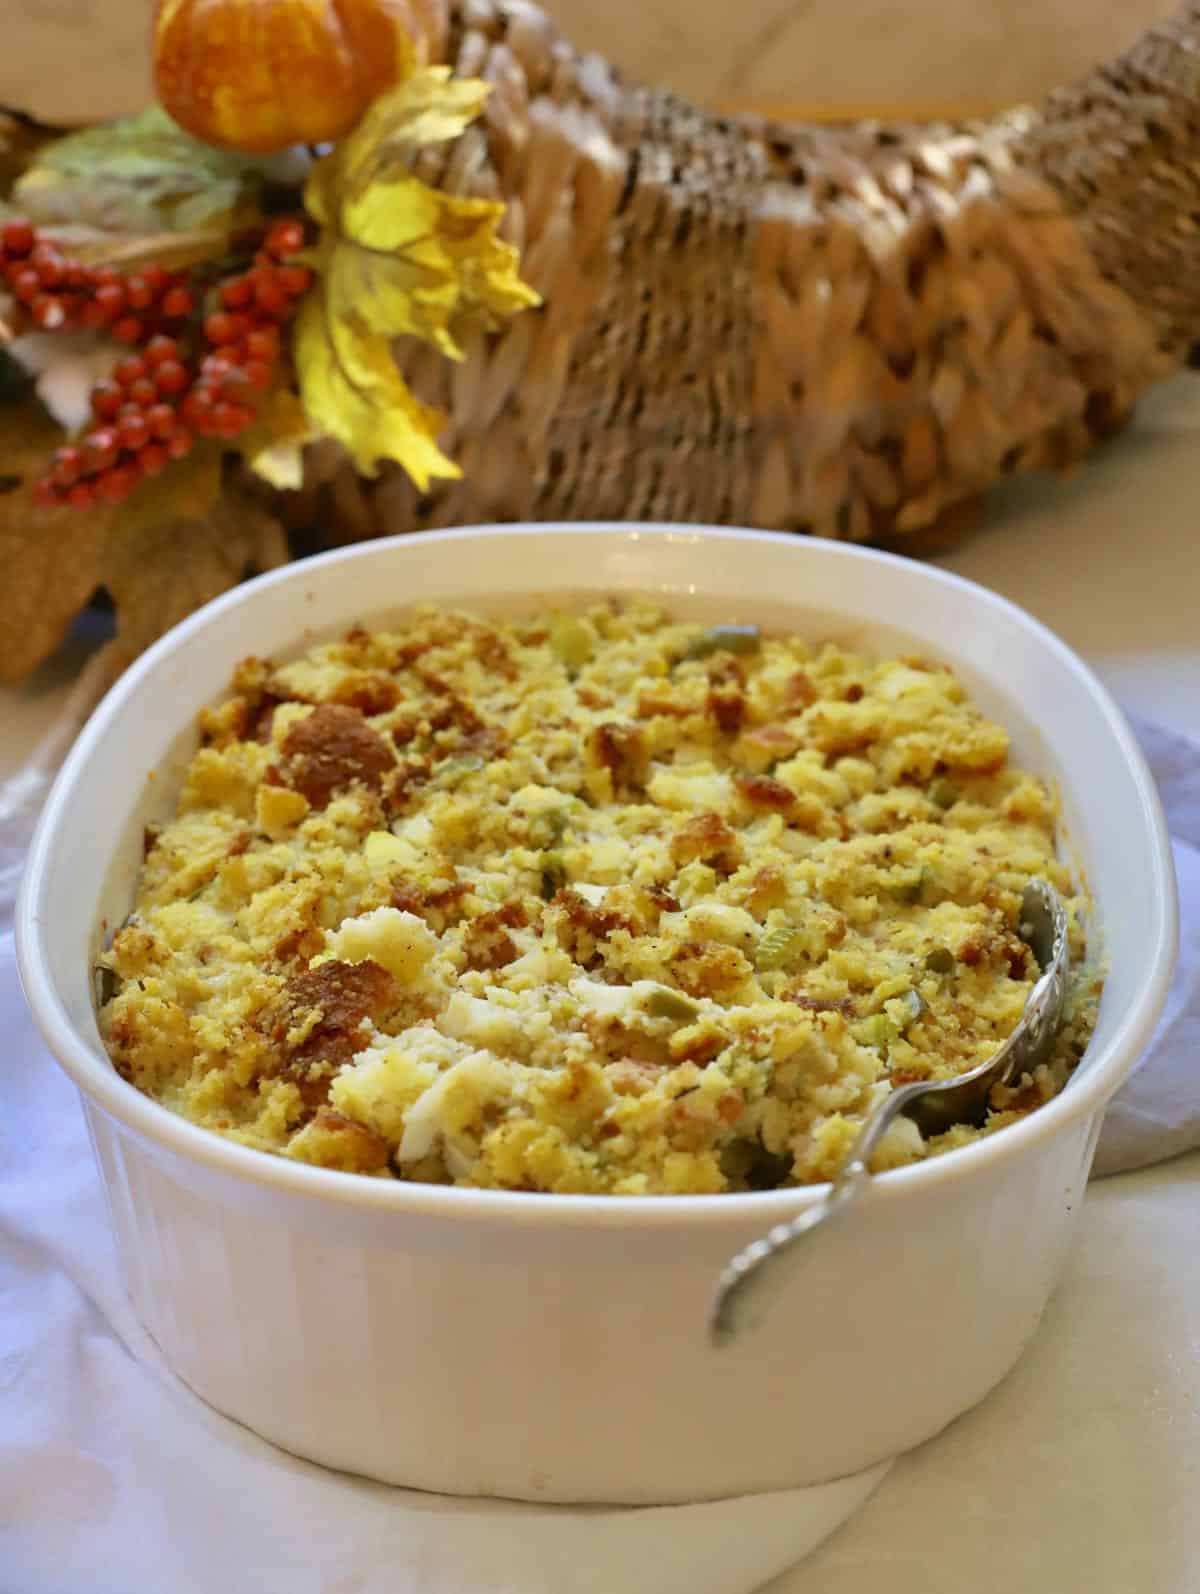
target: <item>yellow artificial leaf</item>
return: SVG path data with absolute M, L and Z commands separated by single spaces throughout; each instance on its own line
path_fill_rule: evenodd
M 343 444 L 363 474 L 374 474 L 380 459 L 395 459 L 423 492 L 433 478 L 455 479 L 462 473 L 442 454 L 435 440 L 443 418 L 440 413 L 415 398 L 399 375 L 389 343 L 357 320 L 338 325 L 328 321 L 320 304 L 311 298 L 302 307 L 296 323 L 295 349 L 306 409 L 317 428 Z
M 303 404 L 313 424 L 345 446 L 361 473 L 373 475 L 382 459 L 397 460 L 423 492 L 434 477 L 453 478 L 461 474 L 435 443 L 445 417 L 410 394 L 399 373 L 391 344 L 408 335 L 429 342 L 448 358 L 462 359 L 462 338 L 469 328 L 496 329 L 504 319 L 541 301 L 519 277 L 517 252 L 495 235 L 505 208 L 497 201 L 444 194 L 413 177 L 408 166 L 421 147 L 458 137 L 483 106 L 489 88 L 480 81 L 452 79 L 446 67 L 421 71 L 376 101 L 357 128 L 312 169 L 306 190 L 306 208 L 324 229 L 313 258 L 320 280 L 298 316 L 294 346 Z
M 277 388 L 270 393 L 262 405 L 254 424 L 240 435 L 236 446 L 252 471 L 275 488 L 281 490 L 298 490 L 304 483 L 304 448 L 321 434 L 296 395 L 287 388 Z
M 321 187 L 322 180 L 332 180 L 336 202 L 345 191 L 363 191 L 381 176 L 406 168 L 414 151 L 432 144 L 447 142 L 460 135 L 482 110 L 490 87 L 480 79 L 453 78 L 449 68 L 441 65 L 414 73 L 379 98 L 369 108 L 355 129 L 339 142 L 330 160 L 320 162 L 309 179 Z

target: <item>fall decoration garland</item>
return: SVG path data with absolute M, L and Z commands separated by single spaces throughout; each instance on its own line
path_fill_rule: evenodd
M 1191 215 L 1200 211 L 1192 62 L 1200 42 L 1197 0 L 1114 63 L 1046 103 L 983 123 L 827 129 L 709 116 L 579 55 L 523 0 L 160 0 L 155 13 L 155 65 L 163 107 L 64 138 L 0 116 L 0 183 L 5 191 L 0 328 L 11 358 L 0 370 L 0 556 L 17 575 L 0 610 L 0 676 L 17 679 L 48 653 L 97 587 L 111 595 L 129 648 L 246 571 L 310 544 L 464 521 L 588 517 L 711 520 L 912 546 L 957 527 L 993 480 L 1010 471 L 1067 466 L 1122 424 L 1140 390 L 1182 361 L 1200 333 Z
M 253 227 L 237 218 L 223 249 L 254 256 L 248 268 L 228 270 L 212 256 L 173 272 L 153 258 L 129 271 L 69 256 L 22 215 L 0 228 L 0 271 L 15 300 L 11 319 L 18 334 L 27 321 L 42 332 L 90 330 L 133 348 L 90 393 L 94 423 L 55 453 L 51 470 L 34 488 L 37 505 L 123 503 L 139 480 L 187 454 L 196 438 L 239 440 L 251 466 L 276 486 L 300 485 L 299 445 L 321 434 L 341 443 L 360 469 L 372 474 L 380 459 L 394 459 L 422 489 L 432 477 L 459 474 L 434 442 L 443 417 L 409 393 L 396 367 L 391 340 L 404 335 L 425 339 L 451 359 L 463 358 L 454 330 L 465 320 L 490 327 L 538 300 L 516 275 L 516 251 L 495 236 L 501 204 L 440 194 L 406 172 L 404 161 L 415 149 L 454 139 L 479 113 L 488 89 L 481 82 L 451 81 L 448 68 L 421 69 L 375 100 L 355 130 L 312 166 L 304 191 L 304 205 L 318 229 L 312 249 L 304 221 L 292 215 Z M 279 402 L 281 336 L 299 309 L 293 355 L 300 402 Z M 18 187 L 18 198 L 39 193 L 36 168 Z M 96 154 L 103 159 L 108 147 L 93 136 Z
M 305 244 L 305 230 L 297 220 L 277 221 L 268 232 L 249 272 L 233 274 L 215 286 L 220 307 L 203 317 L 198 329 L 189 324 L 200 298 L 184 276 L 152 263 L 125 278 L 111 267 L 89 268 L 63 255 L 19 219 L 0 230 L 0 264 L 19 301 L 29 300 L 33 322 L 43 329 L 110 329 L 113 338 L 141 348 L 116 361 L 110 377 L 94 386 L 89 399 L 95 421 L 55 453 L 50 473 L 35 484 L 34 503 L 89 508 L 98 497 L 110 503 L 123 503 L 141 477 L 157 475 L 172 459 L 186 458 L 196 437 L 234 440 L 256 421 L 256 396 L 271 385 L 280 349 L 280 330 L 312 282 L 311 270 L 288 262 Z
M 280 490 L 302 485 L 304 446 L 321 437 L 335 441 L 364 472 L 394 461 L 421 487 L 460 473 L 435 442 L 444 417 L 409 391 L 393 356 L 395 338 L 423 339 L 451 360 L 463 358 L 459 340 L 539 302 L 519 277 L 516 251 L 496 236 L 504 207 L 494 200 L 444 195 L 413 176 L 407 167 L 416 150 L 456 138 L 479 113 L 489 88 L 436 67 L 416 70 L 374 100 L 352 133 L 307 166 L 302 213 L 272 215 L 275 205 L 297 200 L 294 169 L 273 186 L 268 163 L 200 146 L 157 107 L 137 118 L 45 143 L 15 183 L 0 234 L 0 282 L 9 290 L 1 327 L 13 355 L 32 364 L 52 411 L 56 375 L 91 360 L 102 373 L 87 393 L 87 416 L 60 416 L 73 435 L 54 449 L 43 473 L 27 483 L 23 507 L 84 513 L 133 500 L 129 520 L 114 519 L 111 532 L 177 522 L 176 507 L 191 513 L 244 501 L 260 523 L 267 511 L 228 480 L 228 444 L 256 477 Z M 0 608 L 0 677 L 18 679 L 52 647 L 86 593 L 72 584 L 51 628 L 29 625 L 27 609 L 44 608 L 50 585 L 38 572 L 27 601 Z M 161 628 L 141 612 L 126 633 L 135 648 Z M 198 451 L 186 479 L 171 466 Z M 149 496 L 143 483 L 165 472 L 162 489 Z M 163 625 L 182 616 L 172 604 L 159 611 Z M 112 587 L 102 563 L 96 585 Z M 221 569 L 215 591 L 230 582 Z

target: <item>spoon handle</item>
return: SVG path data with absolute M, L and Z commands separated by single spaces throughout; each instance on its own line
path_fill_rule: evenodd
M 746 1330 L 760 1323 L 771 1303 L 794 1273 L 794 1267 L 779 1267 L 779 1259 L 817 1231 L 844 1214 L 870 1180 L 869 1162 L 878 1144 L 895 1118 L 927 1088 L 923 1081 L 904 1086 L 888 1095 L 865 1120 L 848 1156 L 822 1200 L 748 1245 L 732 1259 L 719 1277 L 710 1318 L 709 1331 L 712 1342 L 720 1348 L 731 1343 Z

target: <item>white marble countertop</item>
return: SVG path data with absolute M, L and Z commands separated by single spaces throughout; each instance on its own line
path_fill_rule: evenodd
M 1200 1152 L 1155 1169 L 1097 1183 L 1089 1191 L 1079 1243 L 1033 1347 L 1001 1388 L 943 1435 L 899 1462 L 869 1504 L 808 1561 L 772 1585 L 771 1594 L 859 1594 L 881 1585 L 896 1594 L 1197 1594 L 1200 1577 L 1200 1249 L 1195 1245 L 1200 1199 Z M 1071 482 L 1029 482 L 1009 488 L 995 501 L 982 530 L 945 563 L 1028 607 L 1086 656 L 1128 708 L 1200 738 L 1200 378 L 1184 377 L 1153 395 L 1132 431 Z M 0 692 L 0 765 L 11 769 L 31 747 L 65 691 L 79 653 L 59 660 L 22 691 Z

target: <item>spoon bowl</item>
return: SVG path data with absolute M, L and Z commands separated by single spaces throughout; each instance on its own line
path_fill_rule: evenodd
M 846 1213 L 870 1180 L 870 1160 L 887 1129 L 899 1115 L 912 1119 L 925 1137 L 941 1133 L 959 1123 L 981 1124 L 986 1116 L 993 1087 L 1015 1082 L 1043 1061 L 1062 1023 L 1069 969 L 1068 923 L 1066 911 L 1055 889 L 1045 879 L 1033 878 L 1023 892 L 1018 933 L 1032 951 L 1042 972 L 1012 1033 L 993 1056 L 966 1073 L 943 1080 L 911 1082 L 891 1092 L 868 1116 L 824 1200 L 750 1244 L 735 1256 L 719 1277 L 710 1318 L 710 1336 L 715 1346 L 727 1346 L 759 1324 L 804 1257 L 800 1242 Z

